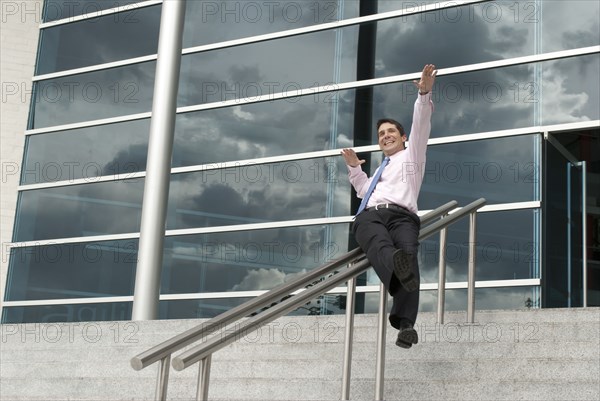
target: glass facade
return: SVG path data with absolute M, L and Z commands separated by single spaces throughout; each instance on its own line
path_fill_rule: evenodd
M 483 196 L 489 207 L 478 213 L 477 268 L 477 309 L 565 306 L 571 302 L 564 269 L 553 267 L 568 260 L 567 250 L 553 246 L 567 236 L 557 215 L 566 207 L 559 194 L 566 169 L 555 166 L 565 158 L 547 147 L 543 126 L 559 130 L 600 120 L 599 4 L 588 1 L 482 1 L 460 6 L 432 1 L 340 0 L 257 2 L 188 0 L 186 10 L 178 97 L 158 318 L 209 318 L 285 281 L 340 256 L 355 246 L 349 228 L 357 204 L 339 149 L 376 144 L 374 122 L 389 116 L 410 127 L 416 91 L 412 81 L 425 63 L 434 63 L 441 72 L 433 91 L 435 110 L 418 208 L 428 210 L 455 199 L 461 206 Z M 2 323 L 131 319 L 142 205 L 148 147 L 162 4 L 130 0 L 84 1 L 46 0 L 36 68 L 2 317 Z M 468 255 L 468 225 L 466 219 L 449 228 L 446 258 L 448 283 L 466 282 Z M 440 243 L 436 235 L 421 242 L 419 257 L 423 284 L 437 283 Z M 292 313 L 301 315 L 344 313 L 345 295 L 327 294 Z M 358 309 L 368 313 L 377 310 L 376 275 L 370 270 L 358 281 L 367 293 L 359 297 Z M 447 290 L 446 310 L 466 309 L 466 289 Z M 436 291 L 422 290 L 421 311 L 434 311 L 437 301 Z M 364 154 L 372 171 L 379 163 L 381 153 L 374 147 Z M 574 304 L 580 303 L 581 276 L 574 276 L 568 287 L 579 288 Z

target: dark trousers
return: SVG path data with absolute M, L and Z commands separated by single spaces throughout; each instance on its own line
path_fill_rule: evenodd
M 418 239 L 420 227 L 420 219 L 412 212 L 392 209 L 380 209 L 376 210 L 364 211 L 357 216 L 353 226 L 353 232 L 356 240 L 367 256 L 375 271 L 393 298 L 393 302 L 389 318 L 391 325 L 397 329 L 402 318 L 409 319 L 414 325 L 417 316 L 419 303 L 419 291 L 407 292 L 400 283 L 393 272 L 393 253 L 398 249 L 402 249 L 412 255 L 413 261 L 413 273 L 420 283 L 417 253 L 419 244 Z

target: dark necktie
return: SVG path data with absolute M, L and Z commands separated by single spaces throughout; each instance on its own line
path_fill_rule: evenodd
M 362 200 L 362 201 L 356 214 L 360 214 L 366 207 L 374 189 L 378 182 L 384 169 L 388 163 L 390 159 L 389 157 L 385 157 L 383 161 L 372 180 L 370 185 Z

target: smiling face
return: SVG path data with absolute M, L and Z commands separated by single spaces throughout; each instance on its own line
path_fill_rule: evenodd
M 402 135 L 398 129 L 393 123 L 385 122 L 379 126 L 378 133 L 378 141 L 380 149 L 382 150 L 385 156 L 390 156 L 400 151 L 405 149 L 404 143 L 407 139 L 407 135 Z

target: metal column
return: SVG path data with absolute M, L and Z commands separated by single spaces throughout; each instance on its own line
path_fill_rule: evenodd
M 169 186 L 180 68 L 183 30 L 186 0 L 169 0 L 162 3 L 162 9 L 152 112 L 144 194 L 143 199 L 140 235 L 132 318 L 134 320 L 146 320 L 158 318 L 159 295 Z

